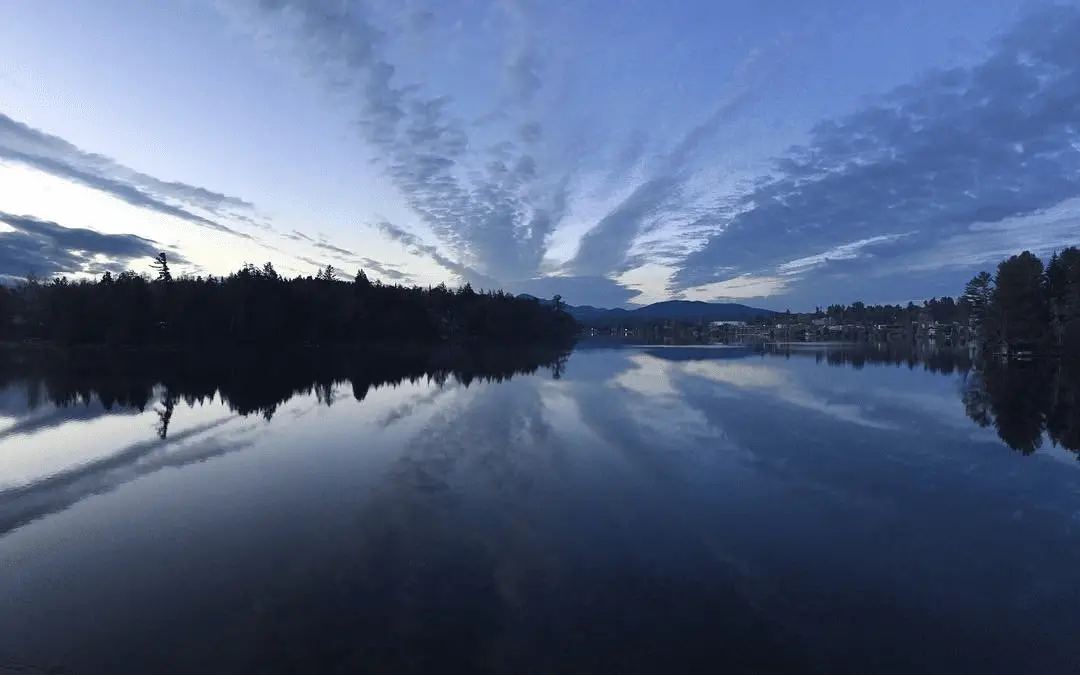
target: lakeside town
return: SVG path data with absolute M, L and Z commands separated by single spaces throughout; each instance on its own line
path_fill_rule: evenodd
M 1046 262 L 1027 250 L 1000 262 L 993 274 L 983 270 L 970 279 L 959 297 L 930 298 L 919 305 L 868 305 L 858 300 L 850 305 L 832 305 L 807 313 L 764 313 L 745 320 L 711 319 L 683 320 L 673 319 L 596 323 L 584 327 L 585 335 L 660 344 L 750 343 L 769 342 L 862 342 L 892 344 L 936 344 L 944 347 L 976 349 L 1003 355 L 1065 352 L 1080 344 L 1080 248 L 1069 247 L 1052 254 Z
M 749 320 L 688 321 L 671 319 L 587 327 L 583 333 L 590 337 L 604 337 L 657 344 L 677 345 L 694 344 L 737 344 L 767 342 L 857 342 L 910 344 L 917 343 L 934 343 L 942 346 L 965 347 L 975 342 L 976 328 L 970 320 L 945 322 L 935 319 L 930 311 L 923 309 L 914 313 L 912 317 L 887 323 L 849 320 L 813 314 L 781 314 Z

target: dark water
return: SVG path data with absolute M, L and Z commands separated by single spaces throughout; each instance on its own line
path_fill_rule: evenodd
M 0 366 L 0 665 L 62 666 L 70 673 L 353 673 L 444 672 L 539 673 L 1080 673 L 1080 373 L 1069 363 L 980 365 L 953 353 L 902 354 L 802 347 L 783 354 L 712 348 L 580 349 L 572 354 L 399 355 L 282 355 L 220 359 L 166 356 L 46 357 Z

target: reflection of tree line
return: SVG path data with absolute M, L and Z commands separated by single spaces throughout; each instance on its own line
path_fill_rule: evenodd
M 973 367 L 972 355 L 967 350 L 938 347 L 932 344 L 880 343 L 859 343 L 848 345 L 844 344 L 822 348 L 802 348 L 788 344 L 767 344 L 754 347 L 755 352 L 761 354 L 765 353 L 782 355 L 789 358 L 795 356 L 814 358 L 816 362 L 836 366 L 849 366 L 859 370 L 867 365 L 889 365 L 908 368 L 913 370 L 919 367 L 926 371 L 938 374 L 968 373 Z
M 269 420 L 280 406 L 297 395 L 315 395 L 319 401 L 332 406 L 338 386 L 350 383 L 355 400 L 362 401 L 370 389 L 407 381 L 415 383 L 422 381 L 441 385 L 452 379 L 466 386 L 477 380 L 498 382 L 546 368 L 560 378 L 567 356 L 567 351 L 533 350 L 488 350 L 482 351 L 432 350 L 324 351 L 302 350 L 269 353 L 233 352 L 208 357 L 191 353 L 111 353 L 79 354 L 46 352 L 0 355 L 0 388 L 19 382 L 26 382 L 28 408 L 32 410 L 47 402 L 62 408 L 99 402 L 106 409 L 144 409 L 160 401 L 158 435 L 165 439 L 174 409 L 181 401 L 190 407 L 219 399 L 233 412 L 242 415 L 258 414 Z
M 926 347 L 857 345 L 822 349 L 804 349 L 770 345 L 757 348 L 756 352 L 806 357 L 833 366 L 849 366 L 858 369 L 868 364 L 916 368 L 920 366 L 926 371 L 946 375 L 958 373 L 962 376 L 961 394 L 967 415 L 983 428 L 993 427 L 1001 439 L 1012 448 L 1025 454 L 1031 454 L 1041 447 L 1045 436 L 1055 445 L 1080 454 L 1080 357 L 1075 355 L 1067 357 L 1025 360 L 1008 360 L 990 356 L 972 357 L 969 351 Z
M 1032 454 L 1042 446 L 1045 435 L 1055 445 L 1080 454 L 1080 358 L 1010 361 L 987 359 L 980 361 L 964 382 L 962 393 L 965 409 L 970 418 L 981 426 L 995 428 L 1000 438 L 1012 448 L 1025 454 Z

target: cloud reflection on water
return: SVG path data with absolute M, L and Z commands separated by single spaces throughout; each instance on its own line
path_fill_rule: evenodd
M 77 418 L 90 398 L 63 393 L 112 388 L 146 403 L 143 415 L 110 415 L 138 438 L 118 434 L 110 454 L 0 493 L 0 557 L 40 584 L 80 576 L 89 564 L 71 552 L 88 524 L 114 536 L 106 545 L 86 544 L 96 570 L 135 569 L 162 605 L 125 624 L 125 647 L 159 643 L 178 613 L 200 619 L 174 637 L 185 653 L 259 672 L 319 671 L 329 657 L 388 663 L 418 672 L 452 662 L 491 672 L 561 671 L 602 657 L 628 671 L 648 660 L 638 645 L 679 646 L 678 659 L 737 653 L 759 662 L 774 654 L 796 673 L 836 661 L 867 663 L 918 638 L 937 659 L 956 653 L 955 641 L 1016 656 L 1005 636 L 1018 629 L 1046 635 L 1053 625 L 1012 618 L 1019 599 L 1045 617 L 1071 584 L 1077 468 L 1020 456 L 934 408 L 950 394 L 962 406 L 958 385 L 969 368 L 895 354 L 882 359 L 830 351 L 766 354 L 731 349 L 623 348 L 542 357 L 515 355 L 465 363 L 349 359 L 266 369 L 273 359 L 218 365 L 224 370 L 133 372 L 98 386 L 91 377 L 46 375 L 71 423 L 38 427 L 33 437 L 47 444 L 86 427 Z M 70 583 L 53 596 L 12 585 L 12 611 L 0 606 L 0 627 L 37 621 L 19 632 L 79 643 L 79 618 L 59 636 L 48 614 L 96 606 L 95 584 Z M 972 617 L 984 638 L 958 634 L 950 606 L 976 607 Z M 843 636 L 856 623 L 867 641 L 850 654 Z M 83 641 L 89 664 L 105 663 L 104 646 Z M 988 372 L 989 384 L 1030 374 Z M 134 507 L 119 519 L 101 504 Z M 146 559 L 171 562 L 163 571 L 140 565 Z M 997 390 L 971 394 L 990 406 Z M 108 578 L 111 589 L 130 589 L 125 579 Z M 612 634 L 620 638 L 616 655 L 605 652 Z M 27 620 L 26 606 L 48 606 Z M 969 545 L 954 546 L 959 531 Z

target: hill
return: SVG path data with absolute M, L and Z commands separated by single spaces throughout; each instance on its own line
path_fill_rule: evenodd
M 699 301 L 674 300 L 656 303 L 628 310 L 620 308 L 609 309 L 590 306 L 567 306 L 567 310 L 575 319 L 584 324 L 643 321 L 669 319 L 685 321 L 719 321 L 746 320 L 757 316 L 774 314 L 775 312 L 736 303 L 711 303 Z

